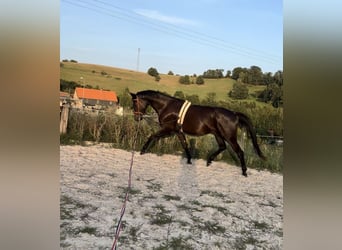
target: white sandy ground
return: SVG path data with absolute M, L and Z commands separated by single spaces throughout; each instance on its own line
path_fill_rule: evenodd
M 192 165 L 186 164 L 186 160 L 179 156 L 169 155 L 158 156 L 153 154 L 140 155 L 137 151 L 134 158 L 131 195 L 123 218 L 124 226 L 116 249 L 282 249 L 283 241 L 283 175 L 249 169 L 247 178 L 242 176 L 240 167 L 232 166 L 222 162 L 215 162 L 208 168 L 204 160 L 194 160 Z M 111 249 L 116 227 L 128 182 L 129 169 L 132 152 L 111 148 L 108 143 L 94 146 L 60 146 L 60 176 L 61 196 L 60 245 L 61 249 Z

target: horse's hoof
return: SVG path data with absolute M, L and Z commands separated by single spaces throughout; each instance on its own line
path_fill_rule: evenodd
M 190 159 L 189 161 L 188 159 L 187 164 L 191 165 L 192 163 Z
M 140 154 L 141 155 L 145 154 L 145 152 L 143 151 L 141 151 Z
M 211 162 L 207 162 L 207 166 L 208 168 L 211 164 Z
M 247 173 L 243 173 L 243 176 L 247 177 Z

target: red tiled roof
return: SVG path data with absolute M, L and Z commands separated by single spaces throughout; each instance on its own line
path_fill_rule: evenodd
M 118 102 L 117 96 L 115 92 L 111 91 L 99 90 L 95 89 L 79 88 L 79 87 L 75 89 L 75 93 L 76 93 L 78 98 L 83 99 L 91 99 L 107 101 Z

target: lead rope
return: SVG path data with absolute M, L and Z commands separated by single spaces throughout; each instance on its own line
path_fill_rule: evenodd
M 117 249 L 116 247 L 120 234 L 122 226 L 122 219 L 125 213 L 127 201 L 129 200 L 129 194 L 131 190 L 131 181 L 133 165 L 134 160 L 135 148 L 138 134 L 140 127 L 140 119 L 138 122 L 138 126 L 135 134 L 134 137 L 132 148 L 132 152 L 131 157 L 129 172 L 128 184 L 128 188 L 127 188 L 124 201 L 122 206 L 118 223 L 116 228 L 114 241 L 112 246 L 111 250 Z

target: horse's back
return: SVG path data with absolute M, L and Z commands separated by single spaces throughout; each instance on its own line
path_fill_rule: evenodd
M 215 113 L 213 112 L 215 111 L 213 107 L 204 106 L 196 105 L 191 105 L 187 112 L 185 116 L 184 122 L 182 127 L 184 132 L 191 135 L 202 135 L 210 133 L 212 133 L 212 131 L 216 126 L 214 122 Z
M 182 127 L 184 132 L 188 134 L 195 135 L 203 135 L 211 133 L 215 134 L 219 128 L 232 126 L 236 127 L 237 119 L 235 112 L 221 107 L 212 107 L 208 106 L 192 105 L 189 109 L 185 117 L 184 122 Z

